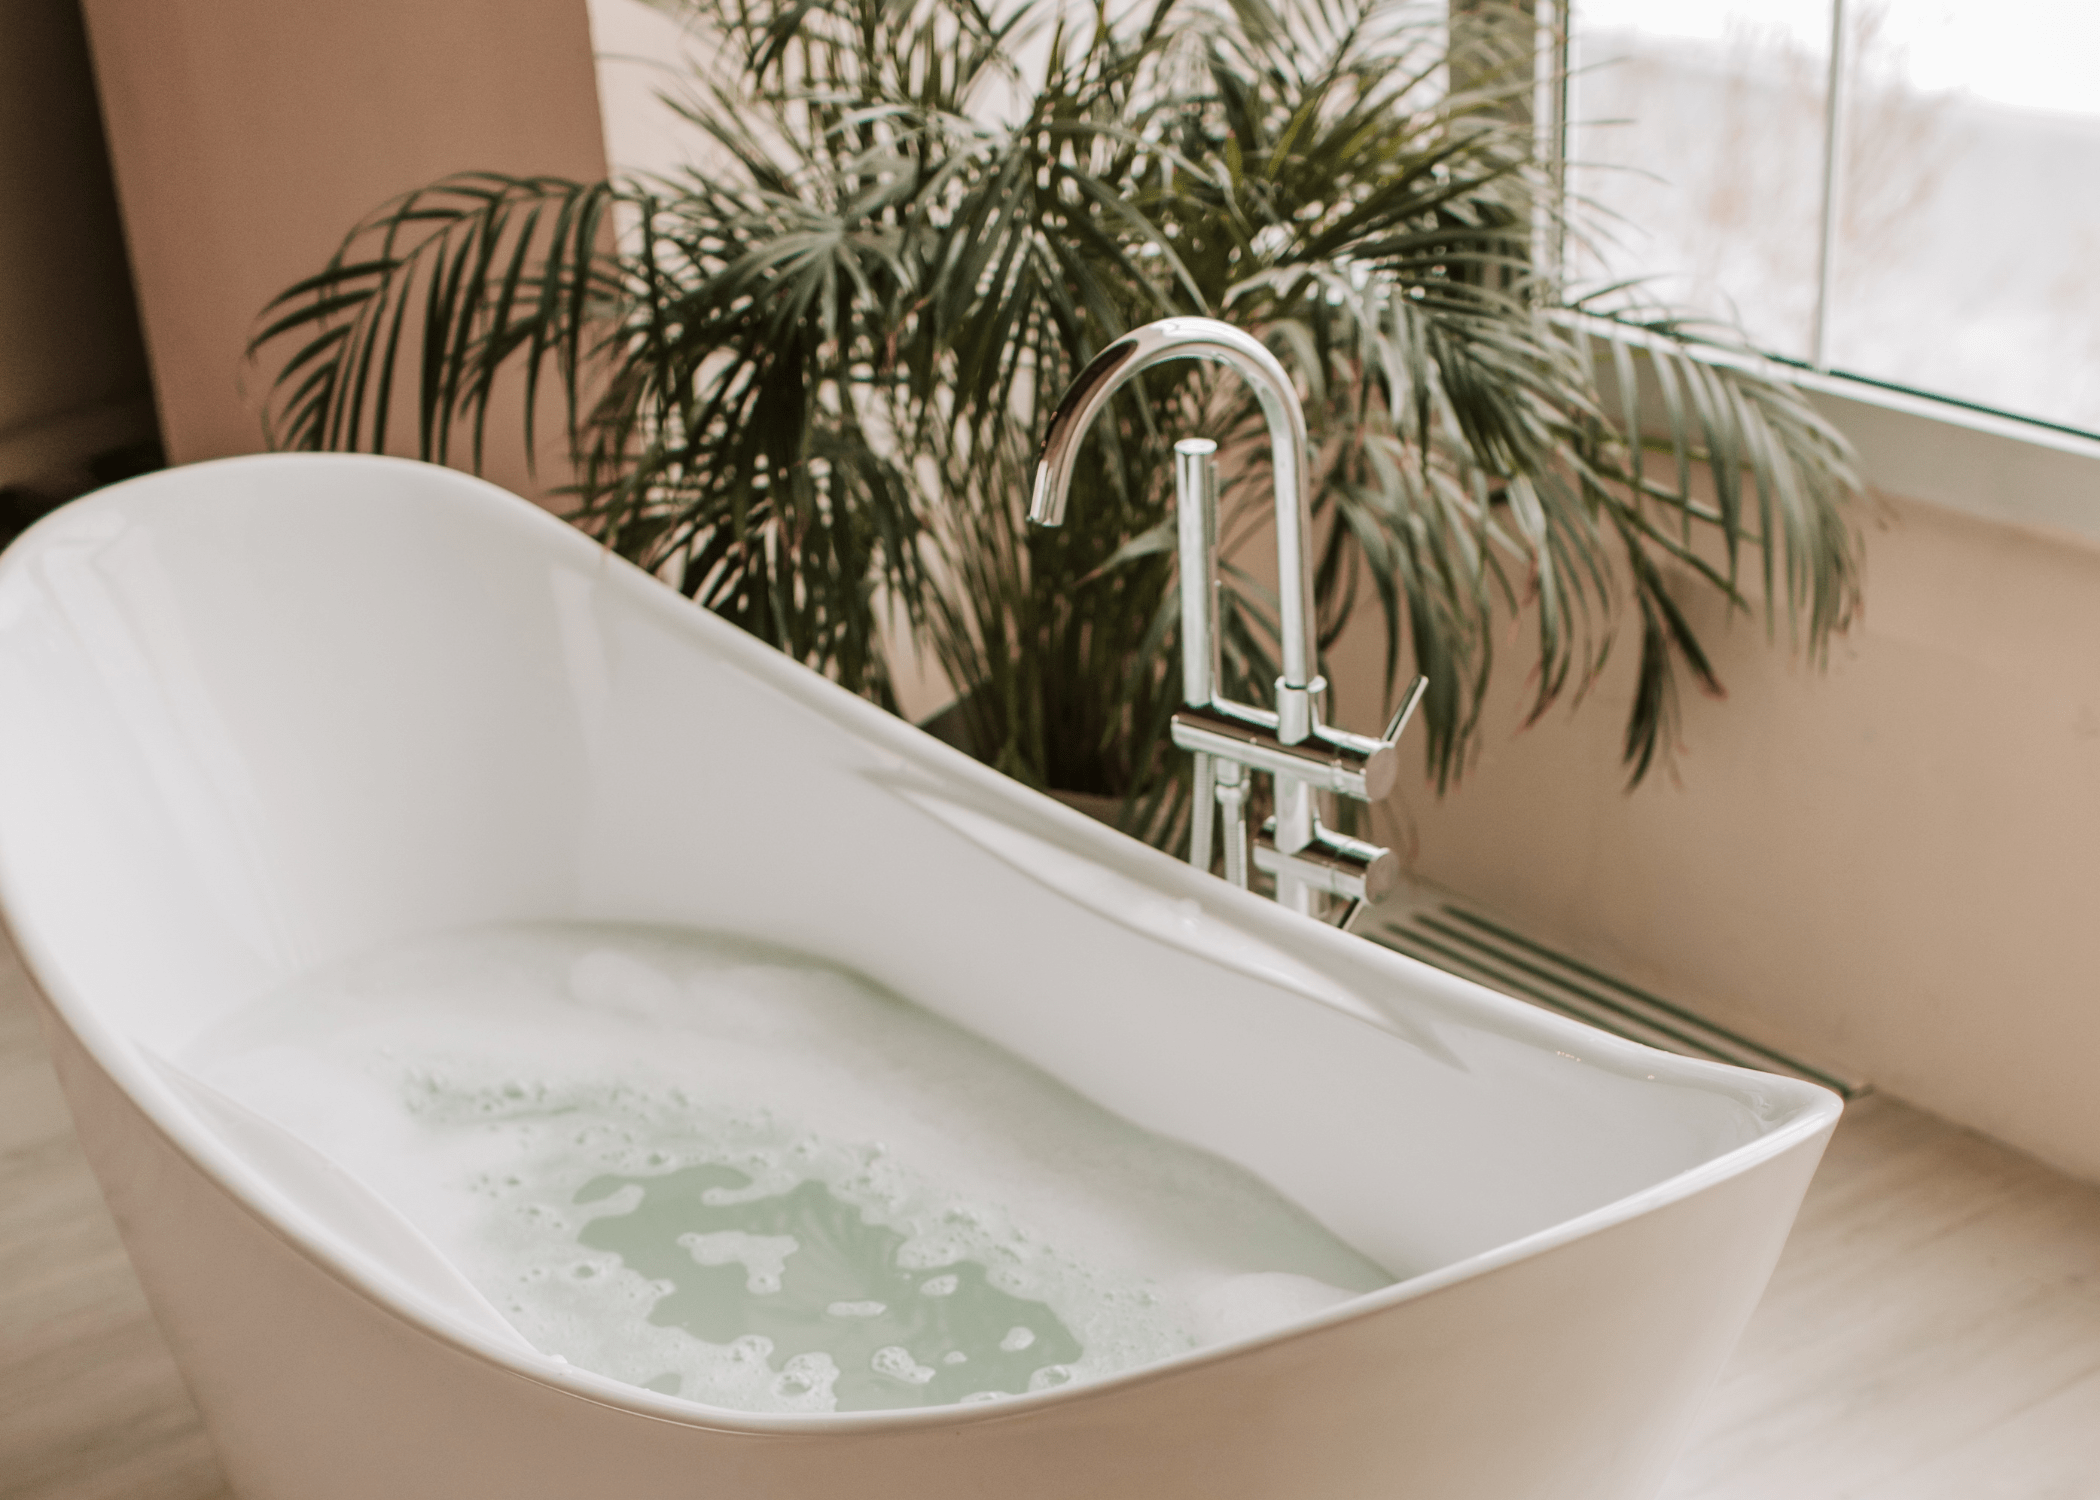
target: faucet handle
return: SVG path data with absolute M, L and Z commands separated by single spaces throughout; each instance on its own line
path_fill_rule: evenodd
M 1331 791 L 1370 803 L 1380 800 L 1391 790 L 1398 777 L 1398 752 L 1390 743 L 1319 726 L 1309 738 L 1289 746 L 1279 741 L 1274 714 L 1243 705 L 1220 702 L 1203 708 L 1186 708 L 1174 714 L 1170 722 L 1171 741 L 1177 748 L 1293 779 L 1323 791 Z
M 1398 883 L 1401 863 L 1394 851 L 1314 824 L 1312 842 L 1291 854 L 1277 850 L 1275 842 L 1275 820 L 1271 818 L 1254 841 L 1252 857 L 1255 868 L 1274 877 L 1288 873 L 1314 889 L 1356 903 L 1374 903 Z
M 1430 680 L 1424 675 L 1418 673 L 1413 680 L 1382 737 L 1384 744 L 1395 744 L 1409 722 L 1426 693 Z

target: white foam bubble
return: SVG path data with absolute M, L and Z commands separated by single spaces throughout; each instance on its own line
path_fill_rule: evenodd
M 1283 1272 L 1264 1272 L 1226 1278 L 1196 1290 L 1191 1298 L 1193 1330 L 1200 1343 L 1209 1344 L 1266 1332 L 1323 1311 L 1348 1299 L 1354 1294 L 1309 1277 Z
M 763 1336 L 713 1343 L 651 1317 L 684 1283 L 665 1266 L 651 1275 L 578 1241 L 598 1221 L 642 1213 L 648 1183 L 696 1167 L 726 1169 L 698 1198 L 710 1209 L 754 1211 L 810 1183 L 896 1239 L 893 1266 L 916 1277 L 887 1302 L 845 1295 L 828 1307 L 841 1331 L 916 1307 L 950 1316 L 989 1290 L 1043 1306 L 1043 1330 L 1066 1329 L 1082 1351 L 1069 1360 L 1018 1322 L 983 1355 L 1045 1358 L 1025 1379 L 1030 1390 L 1090 1379 L 1300 1317 L 1391 1280 L 1243 1170 L 1112 1117 L 1023 1062 L 847 973 L 813 960 L 729 940 L 637 929 L 548 926 L 481 930 L 406 945 L 309 978 L 238 1015 L 184 1058 L 196 1073 L 323 1149 L 408 1214 L 537 1346 L 597 1372 L 711 1405 L 762 1411 L 831 1411 L 849 1374 L 826 1352 L 779 1353 Z M 747 1296 L 775 1298 L 806 1246 L 753 1220 L 744 1228 L 706 1228 L 675 1239 L 696 1271 L 740 1265 Z M 1002 1377 L 950 1349 L 885 1345 L 878 1374 L 910 1405 L 939 1379 L 952 1400 L 999 1399 Z M 959 1394 L 964 1368 L 986 1389 Z M 869 1369 L 865 1343 L 849 1370 Z
M 801 1247 L 793 1235 L 765 1236 L 738 1230 L 725 1230 L 708 1233 L 690 1233 L 679 1235 L 676 1242 L 688 1250 L 698 1265 L 716 1266 L 734 1263 L 742 1264 L 747 1272 L 747 1290 L 756 1296 L 776 1293 L 781 1289 L 787 1257 Z
M 887 1346 L 877 1351 L 871 1358 L 871 1367 L 876 1373 L 917 1386 L 929 1384 L 938 1372 L 933 1367 L 919 1364 L 907 1349 L 901 1346 Z

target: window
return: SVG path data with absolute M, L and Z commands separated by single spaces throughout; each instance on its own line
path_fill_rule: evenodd
M 2084 0 L 1617 0 L 1579 0 L 1571 7 L 1569 176 L 1579 226 L 1566 261 L 1577 284 L 1642 275 L 1644 296 L 1733 322 L 1768 351 L 1807 364 L 2084 430 L 2100 431 L 2100 68 L 2100 7 Z

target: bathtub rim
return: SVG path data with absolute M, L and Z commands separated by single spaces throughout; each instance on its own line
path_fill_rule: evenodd
M 668 616 L 728 663 L 911 765 L 1020 807 L 1033 822 L 1048 822 L 1106 866 L 1172 896 L 1192 896 L 1267 946 L 1322 971 L 1322 950 L 1356 968 L 1384 969 L 1456 1021 L 1617 1074 L 1689 1086 L 1734 1098 L 1759 1121 L 1758 1135 L 1709 1159 L 1579 1215 L 1275 1328 L 1209 1345 L 1095 1380 L 988 1402 L 843 1413 L 759 1413 L 720 1408 L 627 1385 L 478 1329 L 376 1259 L 345 1245 L 198 1116 L 153 1065 L 146 1050 L 64 982 L 38 936 L 16 921 L 16 862 L 0 829 L 0 927 L 13 941 L 42 1008 L 167 1144 L 263 1228 L 332 1278 L 424 1334 L 521 1377 L 602 1406 L 685 1426 L 753 1436 L 868 1433 L 1014 1419 L 1044 1406 L 1090 1400 L 1364 1317 L 1596 1234 L 1756 1169 L 1832 1131 L 1843 1106 L 1836 1094 L 1816 1084 L 1661 1052 L 1545 1012 L 1217 881 L 989 769 L 732 627 L 530 502 L 478 478 L 410 460 L 360 455 L 268 454 L 210 461 L 113 485 L 38 522 L 0 556 L 0 588 L 82 511 L 125 510 L 134 490 L 214 471 L 328 464 L 437 473 L 502 523 L 537 529 L 551 547 L 593 557 L 638 606 Z M 1261 979 L 1298 1002 L 1317 1004 L 1394 1035 L 1405 1035 L 1398 1021 L 1270 974 Z M 1766 1103 L 1751 1103 L 1752 1079 Z

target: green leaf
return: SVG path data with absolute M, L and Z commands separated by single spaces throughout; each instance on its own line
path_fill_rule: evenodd
M 1454 53 L 1443 11 L 1390 0 L 1237 0 L 1223 9 L 1173 0 L 1076 16 L 1038 0 L 988 11 L 972 0 L 723 0 L 694 6 L 696 74 L 672 102 L 710 147 L 707 169 L 618 184 L 461 172 L 374 210 L 326 263 L 263 308 L 250 350 L 273 374 L 267 428 L 283 446 L 381 449 L 411 409 L 420 453 L 483 463 L 491 407 L 521 399 L 528 458 L 556 445 L 535 415 L 550 382 L 565 414 L 559 442 L 577 523 L 745 629 L 886 703 L 885 630 L 899 609 L 958 687 L 964 735 L 982 758 L 1034 784 L 1120 794 L 1125 826 L 1165 841 L 1187 827 L 1187 769 L 1165 738 L 1179 688 L 1171 442 L 1197 432 L 1217 439 L 1227 491 L 1220 648 L 1227 693 L 1263 702 L 1276 672 L 1275 604 L 1251 555 L 1269 508 L 1267 433 L 1250 392 L 1189 364 L 1157 367 L 1113 402 L 1083 454 L 1065 528 L 1034 533 L 1021 512 L 1044 423 L 1073 374 L 1128 328 L 1162 315 L 1221 313 L 1261 336 L 1298 379 L 1314 441 L 1316 616 L 1322 650 L 1358 624 L 1380 634 L 1388 696 L 1404 667 L 1425 672 L 1428 763 L 1440 788 L 1461 775 L 1514 613 L 1529 631 L 1530 716 L 1583 699 L 1625 628 L 1641 638 L 1623 753 L 1636 783 L 1673 753 L 1678 676 L 1718 691 L 1710 657 L 1673 589 L 1705 590 L 1787 627 L 1818 659 L 1858 611 L 1860 558 L 1847 507 L 1859 487 L 1849 450 L 1778 371 L 1620 286 L 1565 304 L 1528 263 L 1533 214 L 1559 212 L 1520 111 L 1532 63 L 1507 26 L 1468 26 Z

